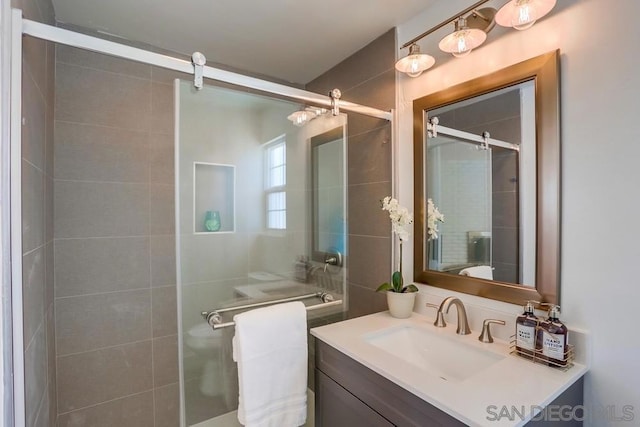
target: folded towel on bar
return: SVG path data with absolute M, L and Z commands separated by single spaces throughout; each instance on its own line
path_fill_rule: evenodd
M 248 311 L 234 316 L 235 328 L 235 335 L 233 339 L 233 358 L 238 364 L 239 396 L 238 419 L 241 424 L 248 427 L 297 427 L 306 423 L 307 409 L 307 329 L 306 310 L 304 304 L 298 301 Z
M 458 274 L 473 277 L 490 280 L 493 280 L 493 270 L 491 266 L 487 266 L 483 265 L 484 266 L 479 266 L 469 267 L 461 270 Z

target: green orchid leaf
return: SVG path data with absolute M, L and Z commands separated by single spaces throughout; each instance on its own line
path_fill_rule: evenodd
M 413 284 L 411 284 L 407 286 L 403 289 L 403 292 L 417 292 L 420 290 Z
M 393 288 L 391 284 L 387 282 L 386 282 L 382 284 L 376 289 L 376 292 L 381 292 L 386 291 L 393 290 Z
M 397 271 L 393 273 L 392 278 L 392 282 L 395 292 L 401 292 L 403 287 L 403 279 L 401 273 Z

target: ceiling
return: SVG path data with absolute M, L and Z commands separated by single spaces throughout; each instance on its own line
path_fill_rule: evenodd
M 195 51 L 204 53 L 209 64 L 215 63 L 296 84 L 304 84 L 314 79 L 388 30 L 404 22 L 437 0 L 324 0 L 320 1 L 290 0 L 196 0 L 174 1 L 141 0 L 53 0 L 57 22 L 83 27 L 188 55 Z

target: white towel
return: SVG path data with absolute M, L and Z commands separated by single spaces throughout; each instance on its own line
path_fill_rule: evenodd
M 306 421 L 307 411 L 307 327 L 305 306 L 299 301 L 257 309 L 236 315 L 233 319 L 236 323 L 233 341 L 233 358 L 238 364 L 239 394 L 238 419 L 241 424 L 248 427 L 295 427 L 303 425 Z
M 484 266 L 479 266 L 469 267 L 461 270 L 459 274 L 462 275 L 485 279 L 489 280 L 493 280 L 493 272 L 491 266 L 487 266 L 483 265 Z

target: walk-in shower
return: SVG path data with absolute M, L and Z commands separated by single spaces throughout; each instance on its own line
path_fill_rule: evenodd
M 233 315 L 266 303 L 297 299 L 318 309 L 308 311 L 308 327 L 343 319 L 349 303 L 346 281 L 349 264 L 347 189 L 349 115 L 391 120 L 391 113 L 328 96 L 237 74 L 22 19 L 19 10 L 13 15 L 12 134 L 13 226 L 22 227 L 21 194 L 33 190 L 20 186 L 23 168 L 32 168 L 21 146 L 22 38 L 28 37 L 55 43 L 56 99 L 54 118 L 56 167 L 43 192 L 55 200 L 55 234 L 46 248 L 56 255 L 46 267 L 56 279 L 46 291 L 54 308 L 39 329 L 23 325 L 30 322 L 29 303 L 22 312 L 23 255 L 30 262 L 18 239 L 12 241 L 15 260 L 12 271 L 14 319 L 14 425 L 31 424 L 37 410 L 51 412 L 60 425 L 89 425 L 108 419 L 119 425 L 175 425 L 174 420 L 184 426 L 236 426 L 237 376 L 230 352 L 233 327 L 213 329 L 206 314 L 218 310 L 221 324 L 232 322 Z M 311 106 L 324 109 L 312 120 L 299 127 L 286 118 Z M 57 390 L 57 399 L 36 401 L 25 389 L 25 380 L 42 395 L 47 385 Z M 32 354 L 37 355 L 37 369 L 49 366 L 50 382 L 34 378 Z M 309 338 L 309 390 L 313 390 L 313 341 Z M 202 73 L 202 88 L 195 88 L 193 75 Z
M 346 307 L 346 173 L 346 114 L 335 116 L 329 111 L 302 126 L 295 126 L 287 117 L 301 108 L 298 103 L 207 85 L 196 92 L 191 81 L 175 81 L 176 124 L 176 212 L 181 363 L 185 424 L 205 427 L 238 425 L 235 413 L 238 403 L 237 369 L 231 355 L 232 326 L 227 327 L 236 313 L 267 303 L 299 299 L 310 307 L 322 307 L 308 312 L 309 325 L 316 325 L 342 317 Z M 324 294 L 336 301 L 329 305 L 314 295 Z M 309 365 L 313 368 L 313 351 L 311 347 Z

